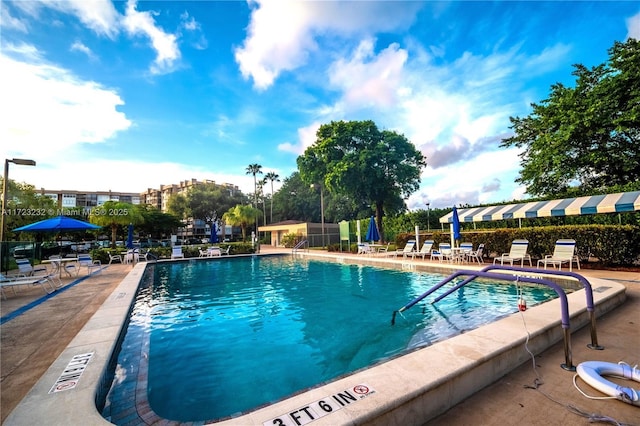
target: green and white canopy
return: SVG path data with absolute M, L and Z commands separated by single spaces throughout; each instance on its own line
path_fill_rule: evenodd
M 640 211 L 640 191 L 629 192 L 553 200 L 494 206 L 458 209 L 458 215 L 460 222 L 476 222 L 500 220 L 551 217 L 577 215 L 583 215 L 603 213 L 615 213 Z M 452 223 L 452 211 L 439 219 L 441 223 Z

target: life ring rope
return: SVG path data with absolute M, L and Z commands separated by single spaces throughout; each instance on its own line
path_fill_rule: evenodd
M 640 391 L 633 388 L 620 386 L 615 383 L 609 381 L 603 376 L 615 377 L 621 379 L 625 379 L 640 382 L 640 370 L 637 365 L 633 367 L 626 363 L 621 361 L 616 364 L 607 362 L 593 361 L 588 361 L 578 365 L 577 372 L 573 378 L 574 387 L 586 398 L 597 400 L 617 399 L 630 404 L 640 406 Z M 585 393 L 577 384 L 577 377 L 579 377 L 586 383 L 608 396 L 592 396 Z

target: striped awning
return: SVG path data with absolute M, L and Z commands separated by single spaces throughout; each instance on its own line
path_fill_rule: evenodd
M 473 208 L 463 209 L 458 209 L 459 222 L 475 222 L 512 219 L 535 218 L 558 216 L 581 215 L 604 213 L 614 213 L 640 211 L 640 191 L 590 196 L 555 200 L 539 201 L 525 203 Z M 440 218 L 440 223 L 452 223 L 452 212 Z

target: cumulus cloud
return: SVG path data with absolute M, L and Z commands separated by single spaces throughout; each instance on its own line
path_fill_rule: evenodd
M 298 129 L 298 142 L 294 144 L 288 142 L 282 143 L 278 145 L 278 150 L 293 153 L 297 155 L 302 155 L 307 148 L 315 143 L 316 139 L 316 134 L 321 124 L 318 122 L 314 122 L 308 126 Z
M 346 104 L 345 109 L 360 108 L 364 106 L 388 108 L 396 104 L 397 98 L 397 92 L 401 86 L 403 67 L 408 57 L 407 51 L 399 48 L 398 43 L 393 43 L 376 55 L 374 51 L 374 39 L 364 39 L 348 59 L 339 59 L 331 65 L 329 72 L 329 81 L 332 86 L 339 89 L 343 93 L 341 101 Z
M 639 13 L 631 17 L 626 20 L 626 24 L 628 31 L 627 38 L 633 38 L 640 41 L 640 11 Z
M 0 54 L 0 67 L 3 71 L 4 78 L 0 80 L 0 91 L 4 94 L 0 99 L 0 115 L 4 118 L 0 123 L 0 139 L 11 142 L 6 155 L 53 156 L 65 153 L 76 145 L 84 143 L 101 143 L 131 126 L 132 122 L 116 109 L 124 103 L 117 92 L 92 81 L 84 81 L 67 70 L 40 60 L 37 50 L 33 46 L 23 45 Z M 29 57 L 31 61 L 19 61 L 5 54 L 12 52 L 17 54 L 28 52 L 22 57 Z
M 416 3 L 403 3 L 403 7 L 384 2 L 308 2 L 277 0 L 258 0 L 250 2 L 252 8 L 251 19 L 243 45 L 235 50 L 235 57 L 244 78 L 253 79 L 255 87 L 260 90 L 267 89 L 282 72 L 294 70 L 307 62 L 309 55 L 318 48 L 314 36 L 327 36 L 330 32 L 335 37 L 353 34 L 372 34 L 377 31 L 387 31 L 408 25 L 414 20 L 416 12 L 423 6 Z

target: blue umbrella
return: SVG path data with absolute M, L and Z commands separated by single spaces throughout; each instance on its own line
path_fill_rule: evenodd
M 131 249 L 133 248 L 133 226 L 134 225 L 130 224 L 128 226 L 128 231 L 126 243 L 126 248 Z
M 374 216 L 371 216 L 368 228 L 366 235 L 365 240 L 372 241 L 379 241 L 380 237 L 377 226 L 375 222 Z
M 214 244 L 218 242 L 217 229 L 215 222 L 213 222 L 211 228 L 210 243 Z
M 20 227 L 13 230 L 15 232 L 49 232 L 93 230 L 101 229 L 101 227 L 93 224 L 61 215 L 53 218 L 47 219 Z
M 460 227 L 460 223 L 458 215 L 457 209 L 454 205 L 452 212 L 452 236 L 453 240 L 460 240 L 461 238 Z M 453 242 L 452 245 L 453 247 Z

